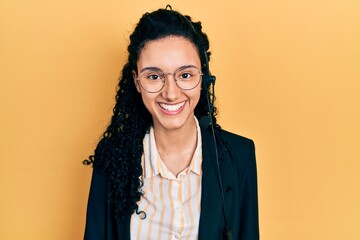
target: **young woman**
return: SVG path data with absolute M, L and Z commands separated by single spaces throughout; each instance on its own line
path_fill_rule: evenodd
M 208 37 L 202 31 L 201 23 L 192 21 L 190 17 L 168 8 L 144 14 L 130 37 L 128 62 L 124 66 L 120 80 L 111 122 L 96 148 L 95 153 L 85 164 L 93 164 L 93 173 L 88 204 L 85 234 L 85 240 L 114 239 L 239 239 L 248 240 L 259 239 L 256 165 L 253 141 L 225 131 L 216 124 L 216 110 L 213 106 L 214 94 L 210 89 L 216 79 L 210 75 L 208 64 L 210 54 Z

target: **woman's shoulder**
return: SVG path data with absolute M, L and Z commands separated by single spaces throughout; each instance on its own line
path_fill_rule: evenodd
M 249 160 L 249 157 L 255 155 L 255 145 L 253 140 L 249 138 L 233 133 L 223 129 L 221 129 L 218 133 L 221 142 L 224 147 L 225 151 L 228 151 L 230 155 L 236 159 L 241 159 L 241 162 Z
M 254 147 L 254 141 L 251 139 L 244 136 L 233 133 L 223 129 L 219 129 L 219 136 L 223 141 L 224 143 L 237 146 L 250 147 Z

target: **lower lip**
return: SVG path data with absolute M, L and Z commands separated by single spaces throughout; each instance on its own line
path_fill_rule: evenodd
M 185 107 L 186 103 L 187 102 L 185 102 L 182 107 L 175 111 L 170 111 L 163 108 L 159 105 L 159 107 L 162 113 L 166 114 L 167 115 L 176 115 L 181 113 Z

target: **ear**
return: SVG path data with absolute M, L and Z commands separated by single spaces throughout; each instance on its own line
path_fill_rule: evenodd
M 138 92 L 141 93 L 141 86 L 139 85 L 139 81 L 137 79 L 137 75 L 135 71 L 133 69 L 132 74 L 134 83 Z

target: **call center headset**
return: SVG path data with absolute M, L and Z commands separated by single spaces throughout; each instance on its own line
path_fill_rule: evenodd
M 217 172 L 220 189 L 221 194 L 222 206 L 222 212 L 224 220 L 225 225 L 225 229 L 223 233 L 223 238 L 227 240 L 232 240 L 232 232 L 228 225 L 228 220 L 226 214 L 226 207 L 224 195 L 224 190 L 221 177 L 220 170 L 219 160 L 217 148 L 217 144 L 215 135 L 215 131 L 213 121 L 214 102 L 215 98 L 214 89 L 216 78 L 213 74 L 212 76 L 209 69 L 209 65 L 207 52 L 204 49 L 202 52 L 205 62 L 202 68 L 202 87 L 205 89 L 209 89 L 211 85 L 211 92 L 207 91 L 208 94 L 207 99 L 208 107 L 209 111 L 207 116 L 202 117 L 200 120 L 200 125 L 207 127 L 211 126 L 211 130 L 214 144 L 216 163 Z M 189 25 L 194 33 L 197 34 L 197 32 L 191 22 L 187 17 L 183 16 L 184 21 Z M 172 10 L 171 6 L 167 5 L 165 9 Z
M 214 103 L 215 97 L 214 88 L 216 77 L 210 73 L 208 59 L 206 51 L 204 51 L 204 55 L 205 63 L 203 75 L 203 87 L 206 87 L 208 90 L 211 84 L 211 92 L 207 91 L 207 93 L 211 95 L 211 103 L 210 100 L 210 96 L 205 97 L 207 98 L 208 107 L 209 111 L 208 116 L 202 117 L 199 124 L 206 124 L 205 126 L 210 125 L 213 139 L 215 152 L 216 162 L 217 174 L 220 188 L 222 204 L 222 212 L 224 220 L 225 225 L 225 229 L 223 233 L 223 238 L 227 240 L 232 240 L 232 233 L 231 229 L 228 225 L 228 222 L 226 214 L 226 207 L 224 194 L 224 190 L 221 177 L 218 153 L 214 127 L 213 120 Z

